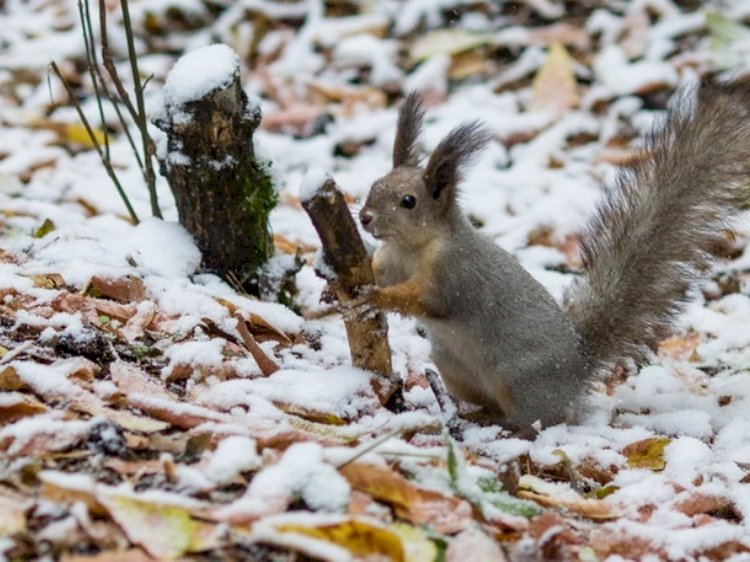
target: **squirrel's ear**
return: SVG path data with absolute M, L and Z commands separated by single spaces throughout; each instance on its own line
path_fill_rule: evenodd
M 393 150 L 393 167 L 406 166 L 416 167 L 419 163 L 419 150 L 417 146 L 417 141 L 421 132 L 425 111 L 419 92 L 412 92 L 407 96 L 400 109 L 395 140 Z
M 438 199 L 445 190 L 452 190 L 460 181 L 463 168 L 471 162 L 472 158 L 480 152 L 492 138 L 491 132 L 479 121 L 473 121 L 460 125 L 455 128 L 441 141 L 432 154 L 426 166 L 424 174 L 424 182 L 429 192 L 434 199 Z

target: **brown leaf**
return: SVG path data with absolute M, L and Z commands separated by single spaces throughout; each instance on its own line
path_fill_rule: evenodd
M 658 348 L 658 354 L 661 359 L 667 359 L 675 361 L 689 361 L 696 362 L 701 359 L 697 353 L 696 349 L 700 342 L 700 334 L 696 332 L 691 332 L 684 336 L 672 336 L 660 342 Z
M 161 382 L 157 382 L 149 375 L 137 367 L 121 361 L 115 361 L 110 366 L 110 372 L 112 380 L 124 395 L 141 394 L 172 400 L 177 399 L 174 395 L 165 389 Z
M 519 479 L 519 489 L 517 493 L 519 497 L 532 500 L 546 507 L 552 507 L 563 508 L 588 518 L 596 520 L 607 520 L 616 518 L 620 516 L 619 510 L 612 504 L 605 500 L 587 499 L 583 497 L 568 486 L 561 483 L 550 483 L 530 474 L 526 474 Z
M 103 516 L 107 514 L 106 510 L 96 497 L 94 482 L 87 477 L 79 479 L 75 476 L 51 471 L 43 471 L 39 475 L 42 485 L 40 494 L 44 498 L 53 502 L 64 504 L 72 504 L 78 502 L 84 503 L 92 515 Z
M 554 43 L 550 47 L 547 59 L 533 80 L 530 108 L 535 111 L 550 111 L 557 115 L 563 114 L 570 109 L 578 106 L 580 102 L 572 60 L 567 51 L 560 43 Z
M 445 562 L 504 562 L 508 559 L 496 541 L 477 528 L 469 528 L 450 540 L 448 547 L 445 553 Z
M 24 394 L 17 392 L 8 392 L 0 395 L 0 426 L 13 422 L 24 417 L 30 416 L 47 411 L 47 407 L 32 395 Z
M 694 516 L 698 514 L 703 514 L 712 512 L 727 508 L 731 503 L 725 498 L 718 497 L 696 492 L 691 492 L 688 497 L 680 500 L 676 503 L 675 508 L 681 512 L 689 516 Z
M 94 276 L 88 281 L 86 294 L 97 297 L 102 296 L 124 303 L 139 302 L 146 299 L 146 290 L 143 281 L 137 276 L 130 275 L 119 279 L 106 279 L 98 276 Z
M 15 370 L 12 366 L 6 366 L 0 370 L 0 390 L 5 391 L 25 390 L 29 388 L 20 378 Z
M 548 511 L 532 520 L 530 524 L 529 533 L 535 540 L 539 549 L 545 560 L 563 560 L 575 558 L 570 547 L 581 543 L 581 539 L 569 524 L 559 513 Z
M 369 494 L 376 499 L 387 502 L 393 506 L 397 515 L 415 524 L 430 524 L 439 532 L 448 533 L 456 532 L 464 527 L 472 514 L 470 505 L 463 500 L 416 486 L 405 478 L 391 469 L 363 463 L 351 463 L 339 470 L 353 488 Z
M 0 536 L 7 537 L 19 532 L 25 531 L 27 523 L 25 512 L 30 502 L 25 498 L 19 494 L 14 493 L 4 487 L 0 489 Z
M 126 322 L 136 314 L 137 308 L 132 304 L 125 304 L 110 300 L 102 299 L 93 299 L 94 306 L 98 314 L 104 316 L 118 320 L 122 322 Z

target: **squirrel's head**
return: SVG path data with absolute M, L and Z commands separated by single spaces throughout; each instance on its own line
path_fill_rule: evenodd
M 464 169 L 474 156 L 485 147 L 492 135 L 479 121 L 465 123 L 455 128 L 441 141 L 424 166 L 420 166 L 420 156 L 418 144 L 425 112 L 418 93 L 412 93 L 406 99 L 400 111 L 393 151 L 393 171 L 374 182 L 360 214 L 360 220 L 365 229 L 379 239 L 418 244 L 429 240 L 434 235 L 436 227 L 446 220 L 446 215 L 456 208 L 457 189 Z

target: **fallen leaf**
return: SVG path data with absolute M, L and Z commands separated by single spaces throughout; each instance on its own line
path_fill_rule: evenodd
M 173 559 L 191 552 L 198 552 L 218 547 L 221 543 L 219 530 L 216 525 L 201 522 L 193 519 L 188 510 L 180 506 L 152 502 L 134 497 L 110 493 L 98 494 L 99 500 L 133 543 L 142 546 L 152 557 Z
M 5 391 L 13 391 L 27 389 L 28 385 L 22 381 L 15 370 L 12 366 L 7 366 L 0 370 L 0 390 Z
M 692 516 L 718 511 L 727 508 L 730 504 L 728 499 L 697 492 L 692 492 L 685 498 L 681 499 L 675 504 L 675 508 L 686 515 Z
M 357 519 L 346 519 L 340 522 L 331 524 L 305 525 L 294 523 L 285 523 L 274 526 L 276 530 L 285 533 L 291 533 L 300 534 L 333 543 L 343 547 L 353 554 L 358 557 L 384 557 L 394 562 L 401 562 L 405 560 L 403 547 L 397 534 L 387 528 L 379 526 Z
M 579 545 L 582 541 L 567 521 L 557 512 L 548 511 L 532 520 L 529 529 L 529 535 L 537 542 L 537 547 L 545 560 L 560 560 L 575 559 L 571 546 Z
M 17 392 L 7 392 L 0 395 L 0 426 L 13 422 L 24 417 L 31 416 L 48 411 L 47 406 L 42 403 L 34 396 Z
M 27 522 L 25 512 L 30 502 L 24 497 L 5 488 L 0 488 L 0 537 L 6 537 L 26 530 Z
M 72 504 L 79 502 L 85 504 L 91 514 L 95 516 L 103 516 L 107 514 L 105 507 L 98 501 L 95 491 L 97 485 L 90 477 L 67 474 L 55 471 L 41 471 L 38 476 L 42 484 L 40 495 L 50 501 L 63 504 Z
M 580 102 L 573 66 L 573 62 L 565 47 L 559 43 L 555 43 L 550 46 L 549 53 L 545 62 L 537 73 L 533 81 L 530 109 L 534 111 L 548 111 L 561 116 L 570 109 L 578 106 Z
M 700 342 L 700 334 L 696 332 L 691 332 L 684 336 L 672 336 L 660 342 L 658 346 L 658 354 L 660 358 L 676 361 L 687 361 L 698 362 L 700 358 L 696 351 L 696 349 Z
M 541 505 L 548 507 L 563 508 L 593 520 L 607 520 L 617 518 L 620 514 L 618 509 L 613 505 L 605 501 L 592 499 L 586 499 L 567 485 L 562 483 L 550 483 L 530 474 L 525 474 L 519 480 L 519 487 L 518 496 L 535 501 Z
M 96 146 L 103 146 L 106 138 L 106 134 L 101 128 L 92 127 L 93 139 L 89 131 L 84 125 L 77 123 L 69 123 L 63 125 L 60 130 L 61 135 L 63 139 L 73 143 L 78 144 L 86 148 L 93 148 Z
M 497 542 L 491 538 L 478 528 L 474 527 L 461 532 L 455 537 L 450 540 L 445 555 L 445 562 L 506 562 L 507 558 Z
M 388 528 L 400 538 L 404 551 L 404 556 L 405 562 L 433 562 L 439 559 L 440 553 L 438 546 L 435 541 L 431 539 L 424 529 L 401 522 L 394 522 Z
M 415 524 L 429 524 L 441 533 L 450 533 L 460 531 L 471 517 L 471 508 L 466 501 L 416 486 L 405 478 L 391 469 L 363 463 L 351 463 L 339 470 L 354 489 L 364 492 L 381 501 L 385 501 L 393 506 L 397 515 Z
M 84 291 L 84 294 L 95 297 L 106 297 L 122 303 L 140 302 L 146 299 L 146 291 L 144 283 L 139 277 L 133 275 L 129 275 L 125 277 L 116 279 L 110 279 L 97 276 L 93 276 L 88 282 Z
M 32 281 L 36 287 L 48 289 L 54 289 L 62 287 L 65 285 L 64 280 L 60 274 L 50 273 L 52 274 L 34 274 L 28 276 Z
M 42 238 L 48 234 L 56 229 L 56 225 L 53 221 L 49 219 L 45 219 L 42 224 L 33 232 L 33 238 Z
M 664 457 L 664 453 L 665 447 L 672 441 L 666 437 L 654 437 L 631 443 L 622 450 L 622 454 L 627 458 L 627 463 L 630 468 L 643 468 L 655 471 L 663 470 L 666 464 Z
M 419 62 L 440 54 L 454 55 L 487 44 L 490 40 L 490 35 L 480 34 L 468 31 L 458 27 L 447 29 L 439 29 L 423 34 L 413 42 L 409 54 L 412 62 Z

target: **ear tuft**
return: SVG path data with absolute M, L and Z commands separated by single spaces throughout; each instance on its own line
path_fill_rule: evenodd
M 420 156 L 417 141 L 421 131 L 425 113 L 424 107 L 421 100 L 421 94 L 417 90 L 408 95 L 402 105 L 399 114 L 396 136 L 393 149 L 393 167 L 406 166 L 416 167 L 419 163 Z
M 464 168 L 471 163 L 472 159 L 481 152 L 492 138 L 492 134 L 486 126 L 480 121 L 472 121 L 460 125 L 452 130 L 438 145 L 428 161 L 424 174 L 425 185 L 435 200 L 446 190 L 452 191 L 459 182 Z

